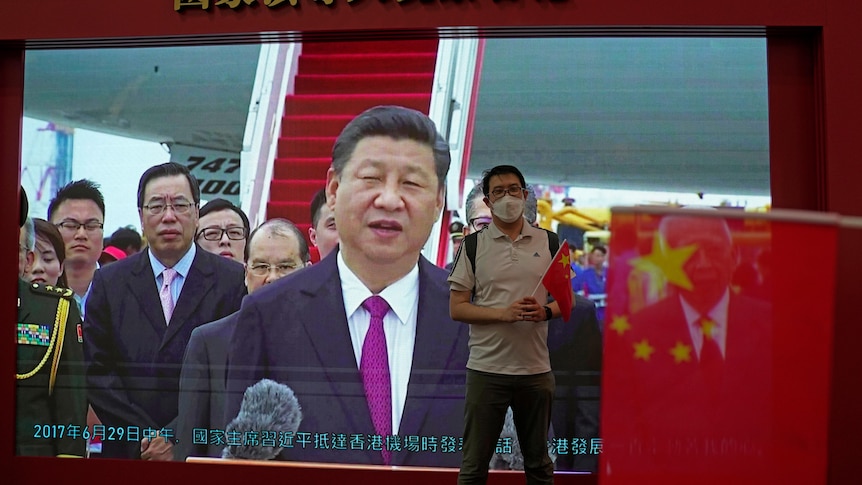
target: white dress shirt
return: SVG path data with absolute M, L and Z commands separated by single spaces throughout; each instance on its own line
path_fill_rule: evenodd
M 410 272 L 378 293 L 391 306 L 384 319 L 384 330 L 386 337 L 391 383 L 392 409 L 392 434 L 397 435 L 405 404 L 412 363 L 416 331 L 418 300 L 418 263 Z M 361 353 L 365 337 L 370 325 L 370 313 L 362 307 L 362 303 L 373 294 L 348 267 L 343 258 L 342 253 L 337 252 L 337 263 L 342 287 L 344 306 L 347 317 L 350 336 L 358 369 L 361 361 Z
M 698 324 L 698 320 L 701 316 L 706 317 L 713 321 L 715 325 L 712 330 L 713 339 L 717 342 L 723 358 L 726 357 L 726 341 L 728 321 L 729 290 L 725 290 L 724 294 L 715 307 L 709 311 L 706 315 L 702 315 L 696 310 L 683 298 L 680 299 L 685 315 L 692 341 L 697 353 L 699 359 L 703 345 L 703 334 L 702 330 Z
M 177 275 L 171 283 L 170 289 L 172 298 L 176 307 L 182 289 L 187 278 L 196 253 L 196 244 L 193 243 L 190 248 L 178 262 L 172 268 L 177 271 Z M 164 277 L 162 274 L 167 267 L 158 260 L 148 247 L 147 251 L 154 275 L 157 290 L 160 290 Z

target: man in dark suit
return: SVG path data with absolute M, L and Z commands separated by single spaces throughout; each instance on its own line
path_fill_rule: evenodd
M 200 326 L 193 331 L 184 356 L 180 381 L 178 426 L 175 459 L 182 461 L 189 456 L 221 457 L 225 444 L 222 433 L 226 424 L 225 417 L 226 383 L 228 360 L 228 346 L 237 321 L 237 312 L 216 321 Z M 266 221 L 249 234 L 244 252 L 246 288 L 249 294 L 310 264 L 309 248 L 301 232 L 292 222 L 285 219 L 277 218 Z
M 457 466 L 460 461 L 459 440 L 462 431 L 464 370 L 467 356 L 467 328 L 451 320 L 445 310 L 448 300 L 447 274 L 420 255 L 444 202 L 444 183 L 450 160 L 448 147 L 431 120 L 421 113 L 401 107 L 374 107 L 351 120 L 334 143 L 332 165 L 327 175 L 327 204 L 334 211 L 340 244 L 335 253 L 299 273 L 288 276 L 246 298 L 230 348 L 228 420 L 237 415 L 243 390 L 265 377 L 292 387 L 304 414 L 298 432 L 284 443 L 283 459 L 368 464 Z
M 171 460 L 173 453 L 173 438 L 178 409 L 177 400 L 181 360 L 191 333 L 196 327 L 234 312 L 239 308 L 244 291 L 242 265 L 202 250 L 193 243 L 197 223 L 200 192 L 196 181 L 184 166 L 174 163 L 153 166 L 143 174 L 139 183 L 137 199 L 142 228 L 149 244 L 148 249 L 99 270 L 94 277 L 84 322 L 84 349 L 87 365 L 88 398 L 105 427 L 102 456 L 156 460 Z
M 597 471 L 598 454 L 590 452 L 590 442 L 599 437 L 599 404 L 602 356 L 602 337 L 598 323 L 595 304 L 587 298 L 576 294 L 571 316 L 567 322 L 558 317 L 549 321 L 548 342 L 550 361 L 556 384 L 552 413 L 553 437 L 557 445 L 555 466 L 556 470 Z M 565 440 L 565 447 L 559 444 L 559 440 Z
M 771 419 L 771 313 L 768 304 L 736 293 L 730 284 L 737 259 L 729 227 L 721 217 L 672 215 L 662 218 L 658 231 L 661 254 L 691 254 L 678 258 L 682 271 L 674 275 L 667 297 L 631 316 L 630 323 L 618 320 L 609 324 L 609 338 L 621 339 L 628 357 L 624 362 L 628 370 L 608 377 L 623 382 L 607 387 L 627 394 L 620 396 L 604 393 L 602 398 L 614 406 L 632 404 L 626 420 L 608 420 L 609 436 L 628 438 L 628 443 L 611 443 L 641 457 L 641 467 L 653 467 L 657 470 L 691 470 L 721 464 L 723 473 L 754 472 L 762 468 Z M 633 472 L 611 463 L 611 467 L 624 473 Z

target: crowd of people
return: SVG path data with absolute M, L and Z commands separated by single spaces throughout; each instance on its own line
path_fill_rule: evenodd
M 125 227 L 104 239 L 105 202 L 96 183 L 78 179 L 62 188 L 51 202 L 46 219 L 23 219 L 19 242 L 19 383 L 18 454 L 86 456 L 86 442 L 101 441 L 100 457 L 179 461 L 191 456 L 219 456 L 232 439 L 225 427 L 239 413 L 246 389 L 265 378 L 288 385 L 298 398 L 302 415 L 300 429 L 290 436 L 277 436 L 282 459 L 363 464 L 462 466 L 462 454 L 478 482 L 498 437 L 503 418 L 495 404 L 492 420 L 475 420 L 488 409 L 474 406 L 487 382 L 476 380 L 491 372 L 492 380 L 538 374 L 544 389 L 541 396 L 500 395 L 514 410 L 516 428 L 532 438 L 522 445 L 529 477 L 539 468 L 545 478 L 554 469 L 547 452 L 548 427 L 571 430 L 574 411 L 557 422 L 550 402 L 570 399 L 554 392 L 554 378 L 578 371 L 563 364 L 552 372 L 553 348 L 563 347 L 548 341 L 549 328 L 565 325 L 554 302 L 525 292 L 553 255 L 538 235 L 556 235 L 535 227 L 535 195 L 514 166 L 489 174 L 468 196 L 465 234 L 476 233 L 483 241 L 498 232 L 512 241 L 529 238 L 534 278 L 501 293 L 483 279 L 500 267 L 486 260 L 489 249 L 480 244 L 477 258 L 487 268 L 474 274 L 456 259 L 451 275 L 420 255 L 443 206 L 445 181 L 450 162 L 449 147 L 429 117 L 404 107 L 372 107 L 349 122 L 335 142 L 325 187 L 313 198 L 308 240 L 290 220 L 272 219 L 252 228 L 242 209 L 220 198 L 201 205 L 199 184 L 183 165 L 171 162 L 151 167 L 140 178 L 136 199 L 142 236 Z M 594 306 L 579 298 L 572 318 L 595 326 Z M 34 436 L 33 428 L 58 425 L 79 426 L 73 433 Z M 531 331 L 529 339 L 502 333 L 500 322 L 515 322 Z M 45 408 L 25 417 L 26 399 L 43 402 Z M 38 298 L 50 298 L 39 313 L 24 314 Z M 524 357 L 525 366 L 509 368 L 503 362 Z M 502 305 L 513 317 L 500 320 L 497 310 Z M 597 436 L 597 429 L 582 429 L 583 436 Z M 522 419 L 531 407 L 543 412 Z M 498 297 L 510 293 L 517 306 Z

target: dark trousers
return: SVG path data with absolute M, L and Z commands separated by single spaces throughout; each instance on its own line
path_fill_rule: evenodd
M 468 369 L 466 382 L 465 427 L 463 438 L 463 457 L 458 479 L 459 485 L 476 484 L 486 484 L 490 461 L 493 455 L 504 424 L 507 408 L 512 406 L 514 422 L 524 459 L 524 464 L 527 484 L 553 484 L 553 463 L 549 457 L 547 444 L 555 382 L 552 372 L 534 375 L 506 375 L 481 372 Z

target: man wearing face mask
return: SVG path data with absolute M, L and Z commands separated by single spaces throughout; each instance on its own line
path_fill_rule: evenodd
M 484 172 L 482 181 L 483 201 L 491 210 L 491 225 L 466 237 L 475 238 L 475 255 L 467 255 L 465 239 L 448 280 L 450 284 L 450 314 L 452 318 L 470 325 L 462 464 L 459 475 L 459 485 L 487 482 L 489 463 L 502 429 L 507 408 L 512 407 L 518 437 L 524 457 L 524 467 L 528 484 L 553 483 L 553 464 L 548 454 L 547 441 L 555 382 L 551 370 L 547 342 L 549 318 L 561 316 L 557 302 L 548 303 L 548 292 L 540 282 L 559 244 L 556 234 L 530 225 L 523 217 L 527 192 L 524 177 L 515 166 L 501 165 Z

